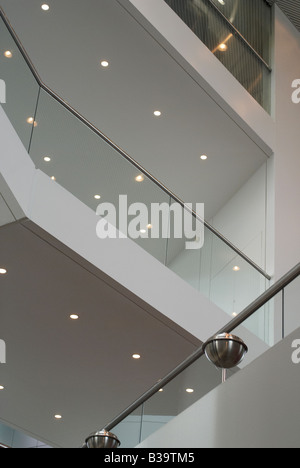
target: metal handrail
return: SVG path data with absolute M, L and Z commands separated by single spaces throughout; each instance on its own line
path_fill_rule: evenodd
M 0 5 L 0 16 L 8 29 L 20 52 L 26 62 L 39 86 L 48 94 L 83 123 L 123 157 L 136 167 L 138 171 L 142 173 L 176 202 L 186 209 L 185 203 L 136 161 L 127 153 L 117 145 L 76 110 L 46 85 L 42 80 L 20 40 L 3 10 Z M 267 273 L 225 237 L 216 229 L 203 219 L 193 210 L 189 210 L 194 217 L 223 242 L 238 255 L 268 280 L 271 281 L 271 276 Z
M 231 321 L 216 334 L 230 333 L 245 322 L 250 317 L 267 303 L 292 282 L 300 275 L 300 262 L 296 266 L 247 307 L 236 318 Z M 152 387 L 137 400 L 107 425 L 105 426 L 105 430 L 110 431 L 120 423 L 154 395 L 162 388 L 168 384 L 205 354 L 205 343 L 165 377 Z

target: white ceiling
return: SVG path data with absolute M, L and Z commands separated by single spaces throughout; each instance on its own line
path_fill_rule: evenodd
M 41 2 L 37 0 L 2 0 L 1 4 L 43 80 L 49 86 L 128 153 L 174 193 L 186 202 L 204 202 L 206 206 L 206 218 L 213 216 L 266 160 L 266 155 L 178 64 L 140 24 L 115 0 L 49 0 L 50 12 L 43 12 L 40 7 Z M 106 58 L 110 63 L 109 69 L 103 69 L 98 62 Z M 201 163 L 199 156 L 205 153 L 210 157 L 207 161 Z M 155 118 L 152 113 L 158 109 L 162 111 L 161 118 Z M 53 139 L 53 154 L 57 149 L 57 143 L 62 140 Z M 66 124 L 72 128 L 73 116 Z M 56 119 L 60 119 L 61 113 L 57 110 Z
M 64 447 L 78 447 L 91 432 L 101 428 L 194 351 L 197 341 L 123 288 L 113 282 L 73 253 L 71 258 L 67 249 L 55 241 L 45 234 L 45 238 L 32 232 L 33 224 L 25 221 L 0 228 L 1 263 L 9 273 L 0 278 L 1 313 L 0 320 L 0 338 L 7 343 L 7 364 L 0 366 L 0 384 L 6 388 L 0 394 L 0 420 L 20 429 L 49 444 Z M 141 361 L 133 361 L 132 353 L 141 353 Z M 79 321 L 71 321 L 69 317 L 73 313 L 80 315 Z M 63 416 L 63 421 L 54 421 L 55 413 Z

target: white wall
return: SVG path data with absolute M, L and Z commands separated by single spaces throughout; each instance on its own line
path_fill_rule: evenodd
M 268 208 L 269 200 L 272 196 L 272 190 L 268 174 L 273 161 L 269 160 L 247 182 L 219 212 L 210 222 L 218 230 L 251 259 L 264 270 L 269 272 L 267 258 L 267 242 L 271 241 L 268 236 L 272 229 L 268 215 Z M 234 260 L 242 269 L 232 276 L 233 303 L 230 296 L 226 310 L 237 312 L 241 311 L 269 287 L 269 282 L 260 274 L 244 264 L 240 264 L 238 257 Z M 257 314 L 247 323 L 247 327 L 262 339 L 272 343 L 273 336 L 269 331 L 273 319 L 271 310 L 266 309 L 264 313 Z M 215 302 L 219 304 L 224 295 L 223 291 L 229 288 L 228 273 L 221 264 L 214 280 L 216 284 L 213 296 Z
M 269 284 L 264 277 L 242 260 L 222 242 L 215 238 L 206 229 L 203 249 L 197 252 L 182 250 L 176 257 L 171 260 L 169 267 L 224 310 L 232 317 L 232 313 L 239 313 L 263 292 Z M 268 217 L 267 212 L 268 200 L 270 196 L 268 185 L 268 169 L 272 162 L 271 160 L 264 164 L 217 214 L 210 222 L 212 225 L 258 265 L 266 270 L 267 264 L 267 251 L 266 246 Z M 266 329 L 268 322 L 262 314 L 258 314 L 248 325 L 253 332 L 262 339 L 269 341 L 269 334 Z M 235 266 L 239 266 L 240 272 L 232 271 Z M 274 230 L 271 225 L 269 231 Z
M 258 265 L 265 270 L 266 266 L 266 208 L 267 186 L 267 169 L 268 165 L 266 162 L 233 197 L 210 221 L 213 226 L 218 230 L 243 252 L 253 260 Z
M 300 338 L 300 328 L 285 340 L 259 358 L 246 368 L 233 376 L 225 384 L 218 387 L 143 442 L 137 448 L 286 448 L 299 448 L 299 431 L 300 409 L 299 403 L 300 383 L 299 375 L 300 365 L 294 365 L 291 358 L 293 350 L 291 346 L 294 340 Z
M 300 34 L 276 6 L 275 39 L 275 67 L 276 89 L 276 141 L 275 164 L 275 191 L 276 195 L 275 206 L 275 233 L 276 239 L 275 264 L 276 278 L 278 279 L 296 264 L 300 259 L 300 223 L 299 218 L 300 184 L 299 180 L 300 176 L 299 139 L 300 106 L 293 103 L 291 98 L 293 90 L 291 86 L 293 81 L 300 78 Z

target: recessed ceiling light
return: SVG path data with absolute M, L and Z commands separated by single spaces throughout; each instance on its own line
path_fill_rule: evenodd
M 218 0 L 221 5 L 224 6 L 225 5 L 225 1 L 223 0 Z
M 233 271 L 237 272 L 240 271 L 240 267 L 238 266 L 234 266 L 233 269 Z
M 233 317 L 237 317 L 238 315 L 238 313 L 234 312 L 232 314 Z
M 32 125 L 33 124 L 35 128 L 37 126 L 37 122 L 35 121 L 33 117 L 29 117 L 27 120 L 27 123 Z
M 49 156 L 45 156 L 47 157 L 44 157 L 44 161 L 47 162 L 51 162 L 51 158 Z
M 203 154 L 203 155 L 200 156 L 200 159 L 204 161 L 208 159 L 208 156 Z
M 56 181 L 56 177 L 54 176 L 52 176 L 51 179 L 52 181 Z
M 190 393 L 194 393 L 194 389 L 188 388 L 187 390 L 186 388 L 186 392 L 192 394 Z
M 100 195 L 96 195 L 93 197 L 97 200 L 100 200 L 101 198 L 101 196 Z
M 158 391 L 162 393 L 164 390 L 163 388 L 162 388 Z
M 45 11 L 49 11 L 50 10 L 50 6 L 47 4 L 42 4 L 41 7 L 42 10 Z
M 56 415 L 53 417 L 57 420 L 61 420 L 62 419 L 62 415 Z
M 138 360 L 141 358 L 141 355 L 137 354 L 133 354 L 132 357 L 133 359 Z
M 7 270 L 3 268 L 0 268 L 0 273 L 1 275 L 5 275 L 7 272 Z
M 109 62 L 105 60 L 101 61 L 101 66 L 104 68 L 108 68 L 109 66 Z
M 5 51 L 4 54 L 4 56 L 7 58 L 11 58 L 12 56 L 12 52 L 8 50 L 9 51 Z
M 71 316 L 70 314 L 70 319 L 73 320 L 78 320 L 79 318 L 80 317 L 76 314 L 72 314 Z
M 162 112 L 157 110 L 158 111 L 154 111 L 154 116 L 159 117 L 162 115 Z
M 0 386 L 0 391 L 4 390 L 4 386 Z
M 144 180 L 144 176 L 143 175 L 139 175 L 135 178 L 136 182 L 143 182 Z

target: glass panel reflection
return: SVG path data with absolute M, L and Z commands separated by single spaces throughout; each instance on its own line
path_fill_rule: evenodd
M 161 427 L 165 425 L 175 417 L 191 406 L 217 386 L 221 384 L 222 380 L 221 372 L 209 363 L 205 357 L 202 357 L 178 376 L 166 386 L 158 392 L 144 404 L 144 409 L 141 440 L 144 440 Z
M 270 53 L 272 18 L 270 7 L 260 0 L 237 1 L 229 0 L 223 3 L 215 0 L 212 2 L 208 0 L 164 0 L 221 62 L 256 100 L 262 106 L 269 112 L 271 111 L 271 72 L 261 60 L 255 55 L 252 48 L 269 63 Z M 224 18 L 225 16 L 251 45 L 251 48 L 240 38 Z
M 1 98 L 1 102 L 5 100 L 6 102 L 2 104 L 4 110 L 10 120 L 23 144 L 28 151 L 33 128 L 36 124 L 35 115 L 39 90 L 39 86 L 8 30 L 2 19 L 0 19 L 1 26 L 0 29 L 0 76 L 5 84 L 5 99 Z

